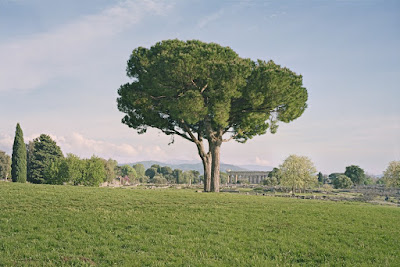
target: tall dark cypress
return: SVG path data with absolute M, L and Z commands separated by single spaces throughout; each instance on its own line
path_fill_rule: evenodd
M 27 163 L 26 146 L 24 142 L 22 129 L 21 128 L 19 124 L 20 123 L 17 123 L 14 142 L 13 146 L 12 159 L 11 173 L 13 182 L 18 182 L 25 183 L 27 178 Z

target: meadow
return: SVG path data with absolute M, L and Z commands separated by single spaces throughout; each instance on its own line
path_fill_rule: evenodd
M 0 182 L 0 266 L 177 266 L 279 266 L 286 265 L 299 266 L 400 266 L 400 208 L 367 204 L 358 202 L 339 202 L 296 199 L 226 193 L 198 193 L 193 190 L 181 189 L 146 189 L 100 188 L 25 184 Z

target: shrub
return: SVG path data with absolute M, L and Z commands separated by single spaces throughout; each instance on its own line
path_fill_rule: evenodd
M 341 188 L 345 189 L 346 188 L 351 188 L 353 185 L 353 183 L 351 179 L 345 175 L 339 175 L 339 176 L 335 178 L 332 182 L 334 186 L 336 189 Z

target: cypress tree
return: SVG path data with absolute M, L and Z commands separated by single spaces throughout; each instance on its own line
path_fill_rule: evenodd
M 27 178 L 27 163 L 26 146 L 24 142 L 22 129 L 21 128 L 19 124 L 17 122 L 15 137 L 13 146 L 12 159 L 11 173 L 13 182 L 18 182 L 25 183 Z

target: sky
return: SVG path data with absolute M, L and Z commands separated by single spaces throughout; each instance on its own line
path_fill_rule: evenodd
M 254 164 L 277 167 L 291 154 L 307 156 L 313 161 L 317 169 L 323 173 L 344 172 L 346 166 L 358 165 L 370 174 L 382 174 L 390 161 L 400 159 L 400 1 L 367 0 L 307 1 L 230 0 L 210 1 L 200 0 L 142 1 L 128 0 L 73 0 L 65 1 L 43 0 L 0 0 L 0 149 L 11 155 L 16 124 L 20 122 L 26 143 L 42 134 L 49 134 L 65 153 L 73 153 L 82 157 L 97 156 L 116 159 L 120 163 L 153 160 L 175 162 L 180 160 L 199 161 L 195 145 L 178 137 L 169 145 L 171 139 L 155 128 L 142 135 L 120 122 L 124 114 L 118 111 L 116 103 L 118 86 L 130 81 L 126 74 L 126 63 L 132 50 L 140 46 L 148 48 L 161 40 L 172 39 L 188 40 L 193 39 L 229 46 L 244 58 L 271 60 L 303 76 L 303 82 L 309 93 L 308 108 L 300 118 L 288 124 L 281 123 L 276 134 L 257 136 L 242 145 L 233 141 L 222 145 L 221 162 L 233 164 Z

